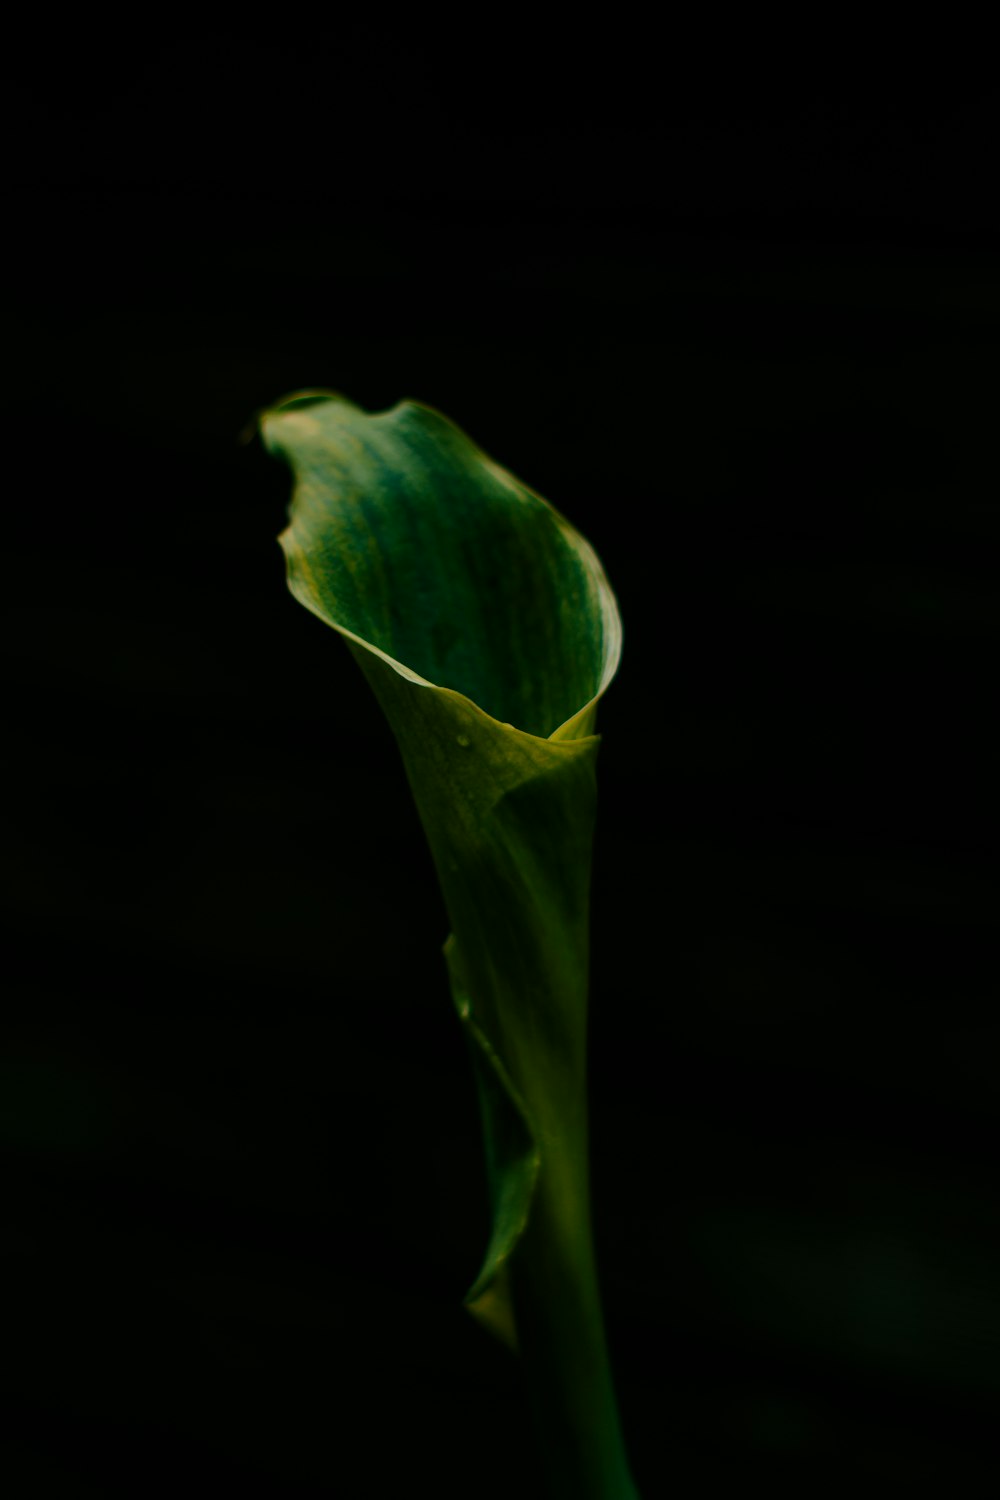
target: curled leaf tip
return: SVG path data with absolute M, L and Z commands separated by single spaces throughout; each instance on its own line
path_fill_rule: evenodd
M 300 601 L 352 641 L 379 656 L 411 680 L 462 694 L 492 719 L 542 739 L 565 734 L 602 694 L 617 669 L 622 630 L 616 602 L 599 560 L 588 543 L 555 508 L 481 451 L 461 430 L 433 408 L 409 400 L 381 413 L 367 413 L 335 392 L 305 391 L 277 402 L 261 419 L 267 448 L 288 461 L 297 477 L 287 527 L 280 539 L 286 554 L 290 587 Z

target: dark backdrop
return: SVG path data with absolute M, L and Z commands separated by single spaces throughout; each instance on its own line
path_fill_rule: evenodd
M 985 1472 L 1000 1389 L 995 662 L 1000 531 L 995 435 L 1000 304 L 987 111 L 902 113 L 803 84 L 782 100 L 684 90 L 684 65 L 593 55 L 588 70 L 507 55 L 453 72 L 426 42 L 353 27 L 334 46 L 209 39 L 31 72 L 9 62 L 3 615 L 5 992 L 0 1057 L 4 1316 L 0 1366 L 15 1494 L 174 1495 L 197 1479 L 222 1493 L 269 1496 L 539 1493 L 514 1366 L 460 1310 L 487 1224 L 475 1099 L 440 960 L 443 910 L 390 736 L 342 644 L 287 595 L 278 545 L 288 478 L 245 433 L 257 409 L 296 387 L 333 386 L 373 410 L 409 395 L 439 407 L 586 532 L 606 562 L 626 622 L 623 668 L 605 703 L 593 931 L 593 1139 L 598 1248 L 626 1431 L 643 1495 L 700 1495 L 734 1481 L 799 1495 L 871 1480 L 897 1493 Z

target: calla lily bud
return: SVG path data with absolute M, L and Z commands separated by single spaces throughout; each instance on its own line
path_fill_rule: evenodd
M 289 464 L 295 479 L 288 526 L 281 537 L 293 596 L 344 637 L 378 698 L 397 740 L 443 893 L 452 931 L 444 949 L 455 1007 L 468 1038 L 481 1106 L 493 1225 L 480 1270 L 466 1297 L 470 1310 L 520 1354 L 555 1492 L 584 1500 L 633 1500 L 607 1355 L 593 1252 L 588 1175 L 586 1073 L 589 901 L 598 740 L 593 732 L 597 703 L 617 670 L 621 647 L 621 618 L 604 570 L 591 546 L 552 506 L 496 463 L 439 412 L 410 401 L 371 415 L 333 392 L 311 392 L 281 401 L 260 419 L 265 445 Z

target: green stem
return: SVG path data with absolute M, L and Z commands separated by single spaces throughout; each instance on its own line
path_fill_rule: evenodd
M 590 1222 L 586 1154 L 586 1120 L 543 1143 L 541 1168 L 527 1227 L 510 1264 L 513 1305 L 526 1385 L 554 1496 L 577 1500 L 639 1500 L 625 1454 L 604 1329 Z
M 504 1266 L 509 1275 L 514 1330 L 554 1496 L 571 1500 L 638 1500 L 624 1452 L 599 1299 L 590 1214 L 586 1088 L 586 1024 L 589 957 L 589 889 L 596 788 L 594 770 L 597 742 L 592 736 L 560 743 L 530 737 L 493 721 L 456 695 L 419 688 L 355 648 L 397 738 L 443 892 L 454 935 L 445 948 L 456 1007 L 469 1033 L 480 1091 L 495 1224 L 486 1266 L 488 1284 Z

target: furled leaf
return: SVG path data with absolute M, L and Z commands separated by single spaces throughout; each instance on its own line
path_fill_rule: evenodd
M 481 1102 L 493 1221 L 482 1267 L 466 1299 L 475 1313 L 520 1349 L 561 1485 L 577 1496 L 634 1496 L 621 1447 L 593 1263 L 587 1167 L 586 1032 L 590 868 L 595 799 L 595 706 L 617 668 L 622 634 L 617 606 L 599 561 L 589 545 L 554 508 L 490 459 L 440 413 L 411 401 L 371 415 L 331 392 L 285 399 L 261 418 L 265 443 L 288 462 L 296 478 L 289 524 L 282 536 L 292 594 L 345 638 L 393 726 L 453 925 L 445 952 L 455 1005 L 469 1042 Z

